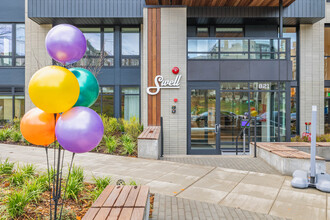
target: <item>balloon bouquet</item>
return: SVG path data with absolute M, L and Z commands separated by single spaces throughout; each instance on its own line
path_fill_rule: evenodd
M 21 121 L 21 132 L 25 139 L 32 144 L 44 146 L 46 150 L 48 173 L 49 172 L 48 146 L 54 142 L 54 168 L 55 174 L 51 177 L 53 182 L 50 203 L 50 219 L 52 219 L 52 206 L 54 206 L 54 219 L 58 219 L 58 207 L 61 197 L 61 184 L 64 154 L 64 149 L 61 155 L 61 147 L 73 153 L 70 165 L 68 177 L 69 178 L 73 160 L 75 153 L 82 153 L 87 152 L 95 148 L 99 144 L 102 139 L 104 131 L 103 123 L 100 117 L 96 112 L 89 108 L 97 100 L 99 93 L 99 86 L 97 80 L 91 72 L 82 68 L 74 68 L 68 69 L 58 66 L 47 66 L 37 71 L 31 78 L 28 89 L 30 97 L 36 107 L 26 113 Z M 46 39 L 46 47 L 49 54 L 54 60 L 61 63 L 65 66 L 77 62 L 84 56 L 86 49 L 86 40 L 82 32 L 77 28 L 68 24 L 62 24 L 54 27 L 48 32 Z M 61 203 L 62 207 L 59 213 L 59 219 L 61 217 L 66 188 Z M 55 145 L 56 139 L 59 145 L 57 150 Z

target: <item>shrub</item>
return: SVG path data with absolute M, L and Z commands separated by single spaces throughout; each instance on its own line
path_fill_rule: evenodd
M 23 214 L 25 208 L 29 201 L 29 199 L 28 194 L 24 191 L 16 191 L 14 192 L 8 196 L 7 202 L 6 202 L 8 214 L 13 218 L 17 217 Z
M 111 118 L 105 115 L 102 115 L 101 117 L 103 122 L 104 128 L 104 134 L 107 136 L 113 135 L 114 134 L 119 131 L 120 131 L 119 128 L 119 124 L 117 119 L 115 118 Z
M 24 182 L 26 177 L 25 176 L 23 172 L 16 172 L 10 176 L 9 181 L 9 182 L 15 186 L 19 186 L 23 185 Z
M 123 121 L 124 129 L 125 133 L 129 135 L 133 140 L 133 141 L 137 140 L 137 138 L 141 133 L 143 129 L 143 125 L 142 127 L 136 117 L 131 117 L 129 121 Z
M 109 153 L 113 153 L 116 150 L 118 143 L 115 137 L 114 136 L 110 136 L 108 137 L 104 136 L 105 144 L 107 148 L 107 152 Z
M 77 202 L 79 193 L 84 189 L 84 183 L 83 185 L 84 176 L 83 169 L 80 167 L 73 166 L 72 169 L 71 174 L 68 181 L 67 186 L 67 197 L 73 199 Z
M 123 150 L 122 154 L 125 155 L 132 155 L 136 150 L 136 144 L 133 142 L 127 142 L 129 141 L 123 143 Z
M 17 143 L 18 141 L 19 143 L 22 139 L 22 135 L 20 131 L 13 131 L 11 134 L 11 140 Z
M 12 126 L 11 126 L 14 131 L 20 131 L 20 119 L 18 118 L 14 118 L 12 122 Z
M 1 129 L 0 132 L 0 141 L 6 141 L 10 138 L 12 130 L 10 129 Z
M 24 165 L 24 166 L 20 168 L 22 173 L 28 178 L 32 178 L 35 174 L 36 168 L 33 164 L 28 164 Z
M 121 140 L 123 144 L 124 145 L 126 144 L 124 143 L 128 143 L 132 142 L 132 141 L 131 137 L 127 134 L 125 134 L 121 136 Z
M 91 193 L 92 199 L 95 201 L 106 187 L 110 184 L 111 180 L 111 178 L 110 177 L 106 177 L 102 178 L 103 177 L 93 177 L 93 179 L 95 183 L 96 187 L 95 188 Z
M 0 167 L 0 174 L 9 174 L 9 175 L 13 173 L 14 164 L 16 163 L 9 162 L 8 157 L 5 161 L 1 162 Z
M 23 192 L 24 190 L 28 195 L 29 200 L 33 201 L 34 202 L 38 202 L 41 197 L 41 194 L 45 191 L 47 190 L 47 182 L 45 182 L 45 180 L 47 181 L 44 176 L 40 176 L 40 177 L 27 182 L 26 183 L 23 188 Z

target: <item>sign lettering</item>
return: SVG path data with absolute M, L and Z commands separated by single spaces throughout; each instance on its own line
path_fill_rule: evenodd
M 158 94 L 161 89 L 176 89 L 180 88 L 180 81 L 182 76 L 178 74 L 174 80 L 164 80 L 163 76 L 159 75 L 158 74 L 155 78 L 154 83 L 155 81 L 155 86 L 153 87 L 148 87 L 147 89 L 147 93 L 150 95 L 154 95 Z M 152 90 L 156 90 L 154 92 L 150 91 Z

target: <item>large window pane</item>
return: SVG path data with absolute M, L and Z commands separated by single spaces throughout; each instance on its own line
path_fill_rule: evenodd
M 114 96 L 112 95 L 103 95 L 102 102 L 103 114 L 105 114 L 110 117 L 114 117 Z
M 85 55 L 94 56 L 100 55 L 101 49 L 101 37 L 100 28 L 81 28 L 81 30 L 84 34 L 85 37 L 87 41 L 87 49 Z
M 218 52 L 219 50 L 219 44 L 218 40 L 199 40 L 195 39 L 197 40 L 188 40 L 188 52 Z
M 121 116 L 126 120 L 128 120 L 133 117 L 139 119 L 140 109 L 140 104 L 139 87 L 123 87 L 122 90 L 122 94 L 121 107 L 122 105 L 121 112 Z
M 291 47 L 291 56 L 296 56 L 297 41 L 297 37 L 296 28 L 294 27 L 287 27 L 283 29 L 283 37 L 286 38 L 290 38 L 291 45 L 290 49 Z
M 19 56 L 25 56 L 25 25 L 23 24 L 16 24 L 16 55 Z
M 248 40 L 221 40 L 220 43 L 221 46 L 220 49 L 221 52 L 248 52 Z
M 137 57 L 140 53 L 140 51 L 139 47 L 140 43 L 139 28 L 122 28 L 122 41 L 121 50 L 122 55 L 127 55 L 129 56 L 134 55 L 132 56 L 137 55 Z
M 2 55 L 7 56 L 11 56 L 12 54 L 12 25 L 10 24 L 0 24 L 0 56 Z
M 297 76 L 297 68 L 296 70 L 297 65 L 297 61 L 296 57 L 291 57 L 292 65 L 292 79 L 294 80 L 298 79 L 296 78 Z
M 271 40 L 267 39 L 263 40 L 262 39 L 258 40 L 251 40 L 250 43 L 250 51 L 253 52 L 277 52 L 278 50 L 278 41 L 276 40 Z
M 12 100 L 13 102 L 12 96 L 0 96 L 0 124 L 4 124 L 9 121 L 12 120 L 13 115 Z
M 105 28 L 104 31 L 104 50 L 105 56 L 114 56 L 114 29 L 112 28 Z
M 18 118 L 22 118 L 25 112 L 25 107 L 24 96 L 15 96 L 15 117 Z

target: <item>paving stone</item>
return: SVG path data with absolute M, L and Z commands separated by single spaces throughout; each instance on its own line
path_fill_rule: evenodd
M 227 207 L 216 204 L 209 203 L 186 199 L 179 198 L 175 197 L 155 194 L 155 198 L 154 203 L 161 204 L 166 204 L 166 216 L 164 212 L 160 212 L 159 210 L 162 206 L 154 206 L 153 216 L 152 216 L 151 220 L 175 219 L 192 220 L 200 220 L 204 219 L 209 220 L 219 220 L 223 219 L 228 220 L 245 220 L 249 219 L 258 220 L 263 220 L 267 219 L 278 220 L 285 219 L 269 215 L 252 212 L 235 208 Z M 172 207 L 169 210 L 168 207 Z M 181 206 L 183 208 L 177 208 Z

